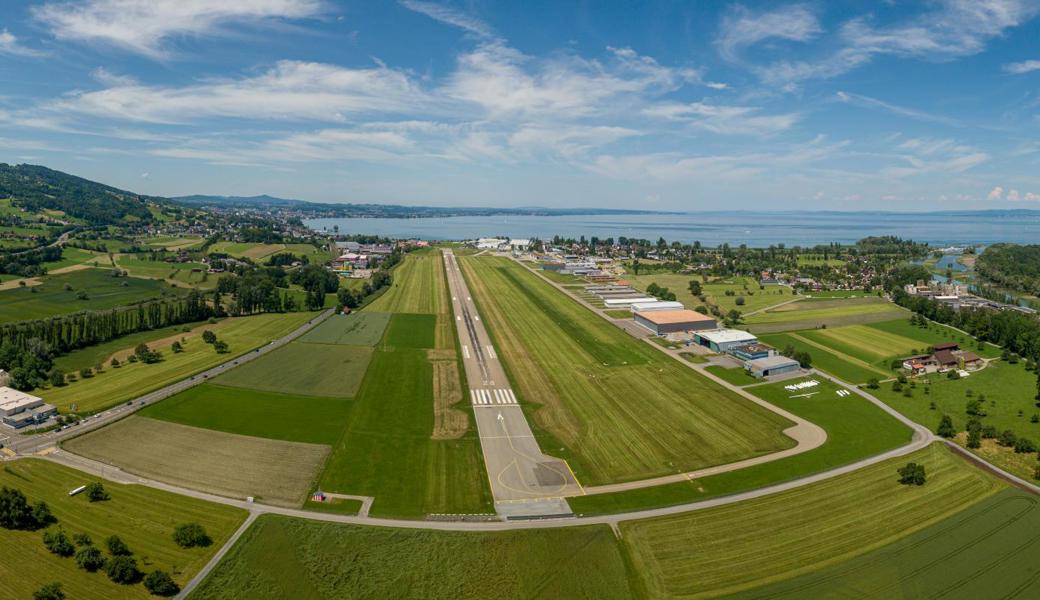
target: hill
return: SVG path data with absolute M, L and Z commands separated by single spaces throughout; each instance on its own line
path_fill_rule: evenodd
M 1040 292 L 1040 245 L 995 244 L 986 248 L 978 258 L 975 265 L 976 271 L 986 279 L 1005 287 L 1019 291 L 1034 294 Z
M 41 166 L 24 164 L 11 166 L 0 162 L 0 199 L 10 198 L 15 205 L 35 213 L 45 210 L 55 210 L 93 225 L 107 225 L 138 221 L 151 221 L 153 217 L 148 204 L 159 200 L 102 184 Z
M 206 207 L 290 209 L 324 217 L 364 217 L 409 218 L 467 216 L 545 216 L 594 215 L 673 214 L 654 211 L 623 209 L 523 207 L 508 208 L 488 207 L 446 207 L 359 203 L 320 203 L 294 199 L 285 199 L 267 195 L 249 196 L 192 195 L 168 198 L 172 201 L 186 205 Z

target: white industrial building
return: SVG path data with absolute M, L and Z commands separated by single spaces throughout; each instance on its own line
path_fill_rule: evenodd
M 519 251 L 521 252 L 529 250 L 533 242 L 529 239 L 510 239 L 509 244 L 510 248 L 514 251 Z
M 655 302 L 650 302 L 636 303 L 631 305 L 631 309 L 634 313 L 669 310 L 682 310 L 685 308 L 682 303 L 674 301 L 657 301 Z
M 508 241 L 506 239 L 496 238 L 481 238 L 475 241 L 475 245 L 477 249 L 498 249 L 506 245 Z
M 656 301 L 656 299 L 652 297 L 632 297 L 630 298 L 607 298 L 603 300 L 604 303 L 607 308 L 622 308 L 631 306 L 633 304 L 640 303 L 644 303 Z
M 17 428 L 46 421 L 49 417 L 57 412 L 56 408 L 49 404 L 45 404 L 42 399 L 6 386 L 0 388 L 0 419 L 6 425 Z
M 694 337 L 695 342 L 716 352 L 724 353 L 738 346 L 755 343 L 758 341 L 757 337 L 750 333 L 744 331 L 732 329 L 710 329 L 712 330 L 699 331 L 695 332 Z

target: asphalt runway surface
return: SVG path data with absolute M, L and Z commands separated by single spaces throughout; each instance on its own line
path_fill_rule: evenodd
M 444 257 L 453 310 L 462 349 L 464 366 L 485 462 L 497 508 L 500 513 L 518 516 L 570 512 L 564 497 L 582 495 L 582 489 L 565 461 L 542 453 L 499 361 L 498 356 L 477 310 L 453 253 L 446 249 Z

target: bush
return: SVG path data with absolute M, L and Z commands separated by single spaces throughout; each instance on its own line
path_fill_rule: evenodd
M 137 582 L 141 576 L 136 560 L 130 556 L 122 555 L 112 557 L 105 567 L 106 573 L 111 581 L 122 584 L 132 584 Z
M 60 387 L 66 385 L 65 376 L 64 371 L 55 368 L 51 372 L 48 378 L 51 385 L 55 387 Z
M 52 553 L 64 557 L 72 556 L 75 552 L 75 548 L 63 531 L 59 530 L 54 532 L 48 531 L 43 533 L 43 540 L 44 546 Z
M 86 545 L 78 550 L 75 555 L 75 559 L 79 567 L 89 572 L 94 572 L 104 567 L 106 561 L 100 549 L 92 545 Z
M 113 368 L 119 368 L 121 365 L 120 360 L 119 362 L 118 358 L 113 357 L 111 361 L 110 362 L 110 366 Z
M 900 477 L 899 482 L 904 485 L 913 485 L 920 486 L 925 484 L 926 480 L 926 471 L 924 465 L 920 465 L 911 461 L 905 466 L 897 470 Z
M 209 546 L 213 542 L 202 526 L 196 523 L 179 524 L 175 529 L 173 535 L 174 542 L 183 548 L 201 547 Z
M 214 350 L 219 354 L 229 353 L 229 347 L 227 343 L 221 340 L 218 340 L 213 343 Z
M 63 590 L 60 582 L 53 582 L 43 586 L 33 594 L 33 600 L 65 600 L 66 596 Z
M 951 438 L 955 436 L 956 432 L 951 417 L 948 415 L 943 415 L 936 431 L 937 435 L 946 438 Z
M 177 594 L 180 590 L 179 586 L 175 583 L 170 575 L 164 571 L 158 570 L 150 572 L 144 579 L 142 584 L 152 595 L 169 597 Z
M 91 482 L 85 491 L 90 502 L 105 501 L 110 499 L 110 495 L 105 489 L 103 485 L 99 482 Z
M 7 529 L 35 530 L 50 524 L 55 520 L 51 514 L 48 506 L 43 502 L 39 502 L 35 505 L 30 505 L 21 490 L 4 486 L 0 488 L 0 527 Z
M 217 341 L 217 335 L 210 330 L 204 330 L 202 334 L 202 338 L 204 342 L 208 344 L 212 344 Z
M 92 538 L 86 533 L 77 533 L 73 535 L 73 542 L 78 546 L 92 546 L 93 542 Z
M 130 556 L 132 553 L 126 544 L 117 535 L 113 535 L 106 539 L 106 545 L 110 554 L 113 556 Z
M 1016 441 L 1014 445 L 1014 451 L 1017 453 L 1031 453 L 1037 450 L 1036 444 L 1028 438 L 1020 437 Z
M 1002 432 L 997 440 L 999 445 L 1006 447 L 1014 447 L 1017 441 L 1017 437 L 1013 431 L 1009 429 Z

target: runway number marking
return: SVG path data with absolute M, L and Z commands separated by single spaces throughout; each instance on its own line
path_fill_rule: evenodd
M 471 401 L 474 406 L 492 406 L 517 405 L 518 403 L 514 393 L 511 389 L 506 388 L 486 389 L 482 388 L 470 390 L 471 396 Z

